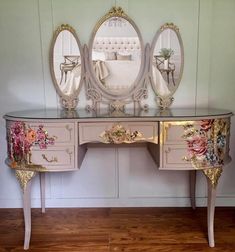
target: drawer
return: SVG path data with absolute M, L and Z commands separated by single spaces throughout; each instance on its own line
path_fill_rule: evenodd
M 66 146 L 62 147 L 52 147 L 48 149 L 40 149 L 36 148 L 32 150 L 31 162 L 35 164 L 41 165 L 45 167 L 50 170 L 59 170 L 74 169 L 75 165 L 75 153 L 74 146 Z
M 191 164 L 191 162 L 184 160 L 183 157 L 187 156 L 187 150 L 185 145 L 164 145 L 162 149 L 162 162 L 160 170 L 161 169 L 181 169 L 183 170 L 194 169 Z
M 81 144 L 91 142 L 100 142 L 101 140 L 100 135 L 106 130 L 111 129 L 113 125 L 119 124 L 123 126 L 127 129 L 131 131 L 131 132 L 138 131 L 143 135 L 144 140 L 151 142 L 159 143 L 158 142 L 158 123 L 156 122 L 119 122 L 121 123 L 115 122 L 109 122 L 107 123 L 79 123 L 79 144 Z
M 75 140 L 75 128 L 74 123 L 41 123 L 42 126 L 43 124 L 43 129 L 47 131 L 49 136 L 50 137 L 54 137 L 55 139 L 55 146 L 60 145 L 73 145 Z M 34 129 L 37 130 L 39 125 L 41 125 L 38 123 L 29 123 L 29 126 Z
M 194 121 L 180 121 L 176 122 L 165 122 L 161 123 L 163 136 L 163 144 L 183 144 L 185 141 L 182 136 L 183 136 L 184 132 L 184 127 L 182 126 L 189 124 L 194 124 L 197 128 L 197 125 L 198 123 Z

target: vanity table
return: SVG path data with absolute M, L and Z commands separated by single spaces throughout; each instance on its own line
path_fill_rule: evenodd
M 58 172 L 75 171 L 81 167 L 83 159 L 90 144 L 98 148 L 102 145 L 121 147 L 128 144 L 128 147 L 140 144 L 146 146 L 158 168 L 162 170 L 189 170 L 191 179 L 191 204 L 195 209 L 195 193 L 196 171 L 201 170 L 207 178 L 208 184 L 208 238 L 210 247 L 214 247 L 214 215 L 216 192 L 216 187 L 224 164 L 230 161 L 229 152 L 229 133 L 231 112 L 217 109 L 177 109 L 165 110 L 151 109 L 145 111 L 118 113 L 91 112 L 82 109 L 71 111 L 50 109 L 46 110 L 38 110 L 13 112 L 5 115 L 7 131 L 8 155 L 6 162 L 15 172 L 23 192 L 23 201 L 25 228 L 24 250 L 29 248 L 31 232 L 31 210 L 30 199 L 32 179 L 39 173 L 40 177 L 42 212 L 45 212 L 45 173 L 50 172 Z
M 6 162 L 15 172 L 23 192 L 23 200 L 25 231 L 24 250 L 29 248 L 31 232 L 31 207 L 30 203 L 31 183 L 34 177 L 39 173 L 40 179 L 42 212 L 45 212 L 45 173 L 75 171 L 81 167 L 88 148 L 104 146 L 119 148 L 123 146 L 133 147 L 143 145 L 147 148 L 158 169 L 163 170 L 189 170 L 190 176 L 190 191 L 192 208 L 196 207 L 195 198 L 196 171 L 201 170 L 206 177 L 208 184 L 208 238 L 210 247 L 214 247 L 214 216 L 216 192 L 216 187 L 224 165 L 230 161 L 229 153 L 230 123 L 231 112 L 214 109 L 170 109 L 176 92 L 183 77 L 184 61 L 184 51 L 183 40 L 178 27 L 172 23 L 166 23 L 159 26 L 151 44 L 145 44 L 137 24 L 126 14 L 122 8 L 115 6 L 98 20 L 91 33 L 89 43 L 82 45 L 75 29 L 68 24 L 62 24 L 54 32 L 51 43 L 49 57 L 51 78 L 61 104 L 61 110 L 54 109 L 14 112 L 5 115 L 7 132 L 8 156 Z M 171 68 L 161 72 L 156 65 L 156 58 L 161 56 L 160 51 L 166 51 L 171 52 Z M 79 104 L 79 97 L 81 89 L 86 98 L 83 104 Z M 169 85 L 169 70 L 171 71 L 173 85 Z M 72 64 L 67 65 L 64 59 L 69 59 Z M 163 77 L 167 71 L 168 83 Z M 185 79 L 184 87 L 189 84 Z M 149 98 L 154 97 L 154 101 L 150 102 Z M 153 96 L 148 96 L 149 92 L 153 92 Z M 193 100 L 191 106 L 195 106 Z

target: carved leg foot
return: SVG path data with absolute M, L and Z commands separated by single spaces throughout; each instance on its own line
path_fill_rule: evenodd
M 196 188 L 196 170 L 193 170 L 189 172 L 190 180 L 190 190 L 191 206 L 194 211 L 196 208 L 195 192 Z
M 41 201 L 41 205 L 42 213 L 45 213 L 45 174 L 46 173 L 42 172 L 40 174 L 40 185 Z
M 210 247 L 214 247 L 215 246 L 214 235 L 214 218 L 215 208 L 216 192 L 216 188 L 218 181 L 219 178 L 222 172 L 222 168 L 213 168 L 204 170 L 203 171 L 207 178 L 208 190 L 208 200 L 207 215 L 208 235 L 209 245 Z
M 31 171 L 27 171 L 17 170 L 16 172 L 16 176 L 18 179 L 20 183 L 21 187 L 23 191 L 23 210 L 24 214 L 25 230 L 24 248 L 26 251 L 29 247 L 30 240 L 31 234 L 31 181 L 33 180 L 31 180 L 36 174 L 35 172 Z

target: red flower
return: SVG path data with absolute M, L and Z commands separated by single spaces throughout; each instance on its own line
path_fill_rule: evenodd
M 203 120 L 201 121 L 201 125 L 200 125 L 202 130 L 207 131 L 210 129 L 211 129 L 212 126 L 214 121 L 213 119 L 208 119 L 210 120 Z

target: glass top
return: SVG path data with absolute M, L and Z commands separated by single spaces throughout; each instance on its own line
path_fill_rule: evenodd
M 162 110 L 151 108 L 147 111 L 139 110 L 140 111 L 125 110 L 125 112 L 115 111 L 109 113 L 105 110 L 93 111 L 89 112 L 85 109 L 78 109 L 73 111 L 69 111 L 57 109 L 43 109 L 33 110 L 17 111 L 8 113 L 4 116 L 6 117 L 28 119 L 77 119 L 114 118 L 164 118 L 197 117 L 225 116 L 230 116 L 233 114 L 227 110 L 213 109 L 209 108 L 203 109 L 174 109 Z

